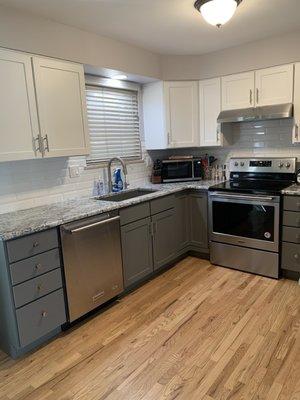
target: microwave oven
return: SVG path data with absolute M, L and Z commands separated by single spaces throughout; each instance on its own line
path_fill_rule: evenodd
M 173 160 L 163 160 L 162 163 L 161 175 L 163 183 L 190 181 L 202 180 L 202 166 L 201 159 L 175 159 Z

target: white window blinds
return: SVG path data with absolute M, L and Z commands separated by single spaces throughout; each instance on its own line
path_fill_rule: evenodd
M 86 85 L 87 109 L 91 149 L 91 153 L 88 158 L 88 162 L 93 162 L 106 161 L 115 156 L 121 157 L 127 159 L 141 159 L 141 148 L 139 128 L 138 99 L 138 92 L 136 91 Z

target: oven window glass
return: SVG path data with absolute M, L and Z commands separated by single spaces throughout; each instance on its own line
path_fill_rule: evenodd
M 175 162 L 165 163 L 163 164 L 162 173 L 162 178 L 166 180 L 171 179 L 185 179 L 192 178 L 192 162 L 188 161 L 190 162 Z
M 275 208 L 272 206 L 266 206 L 254 204 L 247 204 L 213 201 L 213 231 L 216 233 L 238 236 L 248 238 L 262 240 L 272 242 L 274 241 L 274 224 Z

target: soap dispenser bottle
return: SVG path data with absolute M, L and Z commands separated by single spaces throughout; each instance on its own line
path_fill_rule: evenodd
M 113 189 L 112 187 L 113 192 L 118 192 L 122 190 L 123 190 L 123 182 L 121 174 L 121 170 L 120 168 L 116 168 L 113 175 Z

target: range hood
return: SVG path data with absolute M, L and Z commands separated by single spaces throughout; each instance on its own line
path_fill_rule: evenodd
M 235 122 L 246 122 L 267 120 L 274 119 L 290 118 L 293 117 L 293 103 L 287 103 L 289 104 L 271 105 L 272 106 L 255 107 L 243 109 L 231 110 L 221 111 L 218 117 L 217 121 L 218 123 Z

